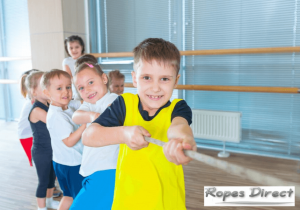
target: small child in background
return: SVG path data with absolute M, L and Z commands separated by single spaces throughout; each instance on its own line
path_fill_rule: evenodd
M 72 101 L 72 87 L 71 76 L 65 71 L 53 69 L 43 75 L 41 83 L 43 91 L 51 101 L 47 117 L 47 127 L 50 133 L 53 152 L 53 165 L 58 181 L 63 192 L 63 197 L 59 206 L 59 210 L 69 209 L 73 201 L 80 190 L 83 178 L 79 173 L 80 166 L 82 158 L 82 154 L 83 146 L 81 142 L 81 134 L 87 126 L 84 124 L 79 126 L 72 121 L 72 116 L 73 114 L 81 104 L 80 101 Z
M 123 94 L 124 90 L 124 84 L 125 78 L 124 74 L 120 73 L 120 71 L 119 70 L 116 70 L 109 72 L 109 89 L 111 93 L 115 93 L 119 95 Z
M 68 72 L 72 79 L 75 73 L 75 63 L 78 58 L 83 55 L 85 50 L 85 46 L 83 41 L 81 37 L 76 35 L 73 35 L 68 37 L 64 40 L 65 49 L 66 53 L 71 57 L 68 57 L 63 60 L 62 66 L 64 71 Z M 73 98 L 76 100 L 80 100 L 80 98 L 77 92 L 75 87 L 72 84 Z
M 84 146 L 82 161 L 80 169 L 80 174 L 85 177 L 82 188 L 71 206 L 71 210 L 79 210 L 84 209 L 95 210 L 99 209 L 110 210 L 112 205 L 114 192 L 115 176 L 115 171 L 117 163 L 117 159 L 119 150 L 119 145 L 110 145 L 108 146 L 96 148 Z M 74 78 L 74 83 L 80 95 L 84 102 L 74 114 L 73 117 L 74 122 L 78 124 L 91 123 L 119 96 L 108 91 L 108 79 L 99 65 L 88 61 L 94 60 L 88 57 L 89 58 L 81 59 L 82 63 L 76 68 L 76 72 Z
M 32 103 L 29 94 L 25 85 L 25 83 L 26 77 L 31 73 L 29 72 L 38 71 L 40 70 L 33 69 L 27 71 L 22 74 L 20 84 L 20 89 L 22 96 L 26 99 L 25 103 L 22 108 L 20 117 L 18 123 L 18 135 L 22 146 L 26 154 L 29 161 L 30 166 L 32 166 L 32 161 L 31 150 L 33 142 L 33 137 L 32 132 L 29 121 L 28 120 L 29 113 L 32 107 Z
M 32 130 L 33 136 L 32 157 L 35 164 L 36 169 L 38 177 L 38 185 L 36 193 L 38 208 L 38 210 L 45 210 L 49 208 L 57 209 L 59 205 L 59 202 L 53 200 L 53 193 L 55 181 L 56 176 L 53 168 L 52 159 L 52 152 L 51 141 L 49 133 L 46 126 L 46 119 L 48 108 L 48 99 L 43 93 L 40 84 L 40 80 L 44 72 L 38 71 L 32 71 L 26 78 L 25 84 L 30 95 L 34 102 L 31 109 L 29 113 L 28 119 Z
M 114 198 L 112 210 L 153 210 L 186 209 L 185 202 L 184 174 L 181 164 L 187 164 L 192 159 L 184 155 L 183 149 L 196 150 L 196 145 L 190 125 L 192 118 L 192 111 L 185 101 L 181 99 L 174 99 L 171 103 L 170 99 L 179 79 L 180 59 L 180 53 L 174 44 L 159 38 L 149 38 L 140 43 L 134 50 L 134 70 L 132 74 L 133 84 L 137 89 L 138 94 L 125 93 L 119 96 L 85 131 L 82 137 L 84 145 L 94 147 L 101 147 L 109 145 L 120 144 L 120 148 L 117 165 Z M 163 148 L 145 141 L 144 136 L 151 137 L 166 142 Z

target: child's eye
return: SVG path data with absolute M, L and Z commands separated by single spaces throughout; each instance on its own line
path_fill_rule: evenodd
M 144 76 L 143 79 L 146 80 L 150 80 L 150 77 L 148 76 Z
M 168 78 L 163 78 L 160 80 L 164 81 L 168 81 L 170 79 Z
M 80 87 L 79 89 L 80 91 L 83 90 L 83 87 Z
M 90 81 L 89 83 L 90 85 L 93 84 L 93 81 Z
M 71 89 L 71 86 L 67 86 L 66 90 L 67 89 Z
M 57 89 L 57 90 L 61 90 L 61 87 L 60 87 L 58 88 Z

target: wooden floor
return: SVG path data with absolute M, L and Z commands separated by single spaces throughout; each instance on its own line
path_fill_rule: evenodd
M 37 210 L 35 196 L 35 192 L 37 184 L 37 177 L 34 167 L 29 167 L 25 154 L 19 142 L 17 135 L 17 125 L 15 122 L 7 123 L 0 121 L 0 184 L 1 188 L 0 195 L 0 210 Z M 186 186 L 186 199 L 187 209 L 191 210 L 206 209 L 217 209 L 224 210 L 235 209 L 239 210 L 262 209 L 273 210 L 296 209 L 300 209 L 300 199 L 296 198 L 296 207 L 208 207 L 204 207 L 204 186 L 262 186 L 261 184 L 257 184 L 243 178 L 230 175 L 222 171 L 193 160 L 188 166 L 184 166 Z M 248 168 L 255 169 L 270 175 L 290 181 L 300 183 L 300 175 L 297 171 L 298 165 L 297 161 L 286 160 L 246 155 L 233 154 L 225 161 L 238 164 Z M 218 152 L 205 150 L 199 150 L 203 153 L 216 157 Z

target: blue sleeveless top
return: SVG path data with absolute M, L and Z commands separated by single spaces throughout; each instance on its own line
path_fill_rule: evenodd
M 32 123 L 29 119 L 29 117 L 31 113 L 34 108 L 38 107 L 48 112 L 49 107 L 42 103 L 38 101 L 35 101 L 29 113 L 28 120 L 29 120 L 33 135 L 33 143 L 32 150 L 38 149 L 40 150 L 41 148 L 43 152 L 44 152 L 48 151 L 52 153 L 51 140 L 50 135 L 45 123 L 41 121 L 35 122 L 37 123 Z

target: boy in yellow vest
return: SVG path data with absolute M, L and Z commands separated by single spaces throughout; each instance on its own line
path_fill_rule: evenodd
M 115 144 L 121 144 L 117 163 L 113 210 L 185 210 L 185 191 L 183 170 L 181 164 L 186 164 L 192 160 L 184 155 L 183 149 L 196 150 L 196 146 L 190 126 L 192 115 L 191 109 L 184 100 L 176 99 L 170 102 L 173 90 L 178 83 L 180 64 L 180 54 L 175 45 L 162 39 L 154 38 L 149 38 L 140 43 L 134 50 L 134 71 L 132 72 L 133 84 L 137 89 L 138 94 L 125 93 L 118 97 L 83 134 L 83 142 L 86 146 L 99 147 Z M 145 141 L 144 136 L 150 137 L 166 142 L 163 148 Z

